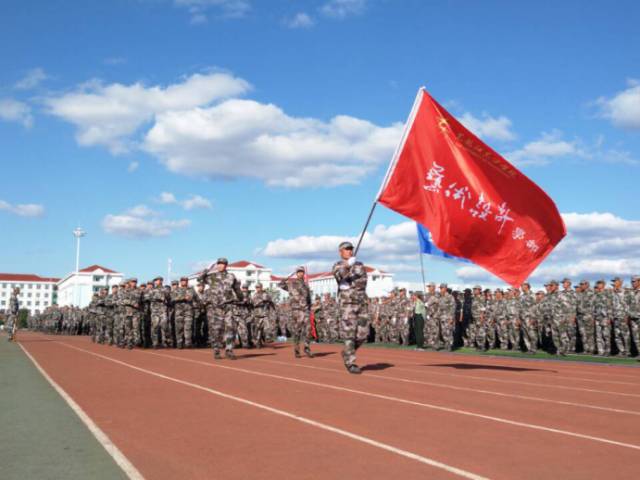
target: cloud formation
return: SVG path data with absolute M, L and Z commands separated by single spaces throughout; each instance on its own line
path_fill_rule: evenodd
M 49 77 L 42 68 L 35 68 L 31 70 L 13 86 L 19 90 L 29 90 L 34 88 Z
M 352 16 L 362 14 L 366 8 L 367 4 L 366 0 L 329 0 L 320 7 L 320 12 L 325 16 L 338 19 L 343 19 Z
M 174 232 L 185 228 L 189 226 L 191 222 L 187 219 L 173 220 L 168 220 L 162 219 L 160 214 L 150 209 L 145 205 L 137 205 L 120 214 L 109 214 L 104 217 L 102 221 L 102 226 L 105 232 L 111 234 L 127 238 L 142 239 L 156 237 L 165 237 L 170 235 Z
M 226 73 L 193 74 L 182 82 L 165 87 L 157 86 L 148 87 L 139 82 L 130 85 L 116 84 L 105 85 L 98 81 L 93 81 L 78 87 L 75 91 L 57 96 L 49 97 L 45 102 L 49 113 L 75 125 L 77 129 L 76 138 L 79 144 L 85 146 L 106 146 L 113 154 L 124 153 L 136 145 L 132 137 L 143 125 L 153 122 L 155 116 L 165 112 L 196 107 L 209 104 L 213 101 L 243 94 L 251 88 L 248 82 Z
M 10 203 L 0 199 L 0 211 L 5 211 L 12 214 L 24 217 L 41 217 L 44 215 L 45 211 L 44 207 L 39 204 L 18 204 L 14 205 Z
M 183 209 L 188 211 L 198 209 L 211 209 L 212 205 L 211 201 L 199 195 L 192 194 L 187 198 L 185 200 L 179 201 L 173 193 L 169 192 L 161 192 L 157 200 L 161 204 L 169 205 L 173 204 L 181 206 Z
M 631 130 L 640 130 L 640 81 L 632 79 L 628 81 L 628 88 L 620 92 L 609 98 L 605 97 L 599 98 L 596 103 L 600 106 L 601 110 L 600 112 L 601 116 L 611 121 L 614 126 Z
M 311 16 L 303 12 L 299 12 L 292 17 L 284 20 L 284 24 L 289 28 L 294 29 L 300 29 L 309 28 L 313 26 L 315 22 Z
M 19 123 L 23 125 L 26 128 L 31 128 L 33 124 L 33 118 L 30 106 L 24 103 L 11 98 L 0 98 L 0 120 Z
M 500 116 L 496 118 L 484 113 L 481 118 L 475 117 L 472 113 L 466 112 L 459 119 L 462 124 L 476 135 L 484 139 L 489 140 L 509 141 L 514 140 L 516 136 L 511 129 L 512 125 L 511 120 L 504 116 Z
M 195 25 L 200 24 L 207 23 L 209 19 L 209 13 L 212 9 L 217 12 L 216 15 L 223 18 L 243 18 L 251 9 L 251 3 L 247 0 L 174 0 L 174 5 L 186 8 L 191 15 L 190 22 Z

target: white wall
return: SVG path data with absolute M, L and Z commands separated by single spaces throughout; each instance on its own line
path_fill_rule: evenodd
M 55 296 L 54 288 L 55 284 L 51 282 L 7 281 L 0 280 L 0 310 L 7 310 L 9 303 L 9 298 L 14 287 L 19 287 L 21 291 L 18 297 L 20 309 L 29 309 L 31 315 L 42 311 L 53 303 Z
M 106 273 L 100 270 L 92 272 L 81 272 L 76 275 L 75 273 L 69 275 L 58 284 L 58 305 L 62 306 L 73 305 L 84 307 L 88 305 L 91 301 L 94 293 L 96 293 L 102 288 L 109 288 L 114 285 L 121 283 L 123 279 L 123 275 L 119 273 Z

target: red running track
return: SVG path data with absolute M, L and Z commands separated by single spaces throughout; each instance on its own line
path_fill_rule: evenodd
M 294 360 L 291 345 L 279 345 L 261 350 L 239 351 L 240 360 L 214 361 L 209 350 L 124 350 L 92 343 L 86 338 L 21 333 L 20 342 L 44 370 L 71 396 L 147 479 L 192 478 L 258 479 L 265 478 L 327 479 L 336 478 L 531 478 L 636 478 L 640 461 L 640 370 L 633 368 L 530 361 L 369 348 L 359 351 L 359 364 L 371 366 L 360 376 L 350 376 L 340 364 L 339 346 L 315 346 L 318 358 Z

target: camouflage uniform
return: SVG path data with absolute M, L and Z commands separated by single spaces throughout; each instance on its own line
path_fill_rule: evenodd
M 265 342 L 273 342 L 275 335 L 275 306 L 271 297 L 268 292 L 262 291 L 256 291 L 251 299 L 253 307 L 253 316 L 254 316 L 252 337 L 258 348 L 262 347 Z
M 277 319 L 278 327 L 280 330 L 280 335 L 283 337 L 287 335 L 287 327 L 290 322 L 291 315 L 291 311 L 287 302 L 282 302 L 284 303 L 279 304 L 277 308 Z
M 578 304 L 577 294 L 574 290 L 566 289 L 560 293 L 566 310 L 566 317 L 565 319 L 567 335 L 569 340 L 569 344 L 567 350 L 569 352 L 575 352 L 576 348 L 576 336 L 577 314 L 577 302 Z
M 600 355 L 611 355 L 611 319 L 610 315 L 611 307 L 611 302 L 608 293 L 604 290 L 596 290 L 593 295 L 593 302 L 592 300 L 595 329 L 597 352 Z
M 294 345 L 294 352 L 296 356 L 300 356 L 300 342 L 304 342 L 304 351 L 309 355 L 311 338 L 310 317 L 311 298 L 310 289 L 303 279 L 292 278 L 287 280 L 283 280 L 279 283 L 279 287 L 289 293 L 289 303 L 291 310 L 291 321 L 289 325 Z
M 249 348 L 251 345 L 250 335 L 252 334 L 252 328 L 253 321 L 251 309 L 252 305 L 250 292 L 245 287 L 243 290 L 243 300 L 238 302 L 236 305 L 236 316 L 238 320 L 238 336 L 241 343 L 244 348 Z
M 487 350 L 487 328 L 486 305 L 485 300 L 481 294 L 474 293 L 472 300 L 471 307 L 472 321 L 475 326 L 474 328 L 475 338 L 477 349 L 485 351 Z
M 590 290 L 586 290 L 578 293 L 577 298 L 577 314 L 576 319 L 577 327 L 582 341 L 584 353 L 595 354 L 595 324 L 593 312 L 594 310 L 593 305 L 594 293 Z
M 523 292 L 519 300 L 521 325 L 521 329 L 524 342 L 528 352 L 531 353 L 536 353 L 538 342 L 538 315 L 535 308 L 536 302 L 534 294 L 530 291 L 526 292 Z
M 348 368 L 355 365 L 357 349 L 367 340 L 369 331 L 368 299 L 366 294 L 367 274 L 364 264 L 356 260 L 351 266 L 347 260 L 340 260 L 333 265 L 332 272 L 338 284 L 338 288 L 340 315 L 340 335 L 344 342 L 344 348 L 342 355 L 345 364 Z
M 495 327 L 500 345 L 500 349 L 504 350 L 508 350 L 508 343 L 509 323 L 507 305 L 507 300 L 503 298 L 499 298 L 495 297 L 493 304 L 493 310 L 492 310 Z
M 219 354 L 223 344 L 223 339 L 227 354 L 233 354 L 233 348 L 235 339 L 237 332 L 237 322 L 235 304 L 243 299 L 243 295 L 238 281 L 235 276 L 227 271 L 219 272 L 217 271 L 213 273 L 204 273 L 201 278 L 204 283 L 208 283 L 210 287 L 210 294 L 209 303 L 207 307 L 207 315 L 209 327 L 209 334 L 212 340 L 212 344 L 214 353 Z
M 316 298 L 311 306 L 311 310 L 313 314 L 314 321 L 317 338 L 318 341 L 326 341 L 328 335 L 324 316 L 324 312 L 322 307 L 322 303 L 320 299 Z
M 640 352 L 640 284 L 638 286 L 627 291 L 625 297 L 629 320 L 630 331 L 637 350 Z
M 425 342 L 425 346 L 436 349 L 440 347 L 440 327 L 437 319 L 438 311 L 438 294 L 434 292 L 432 293 L 427 293 L 425 299 L 425 305 L 426 313 L 424 333 Z
M 323 317 L 326 324 L 328 341 L 335 342 L 339 340 L 339 317 L 338 319 L 339 312 L 337 303 L 333 297 L 324 298 L 322 302 Z
M 520 309 L 520 304 L 514 293 L 511 293 L 509 297 L 506 301 L 507 321 L 508 339 L 511 344 L 511 348 L 518 351 L 520 347 L 520 328 L 521 324 L 519 315 Z
M 125 295 L 122 300 L 124 307 L 124 319 L 123 323 L 125 326 L 125 341 L 129 349 L 141 345 L 141 292 L 136 288 L 129 288 L 125 293 Z
M 11 341 L 14 339 L 14 332 L 17 328 L 18 319 L 19 311 L 19 301 L 17 295 L 12 291 L 9 301 L 7 313 L 7 328 L 9 336 L 8 340 Z
M 566 355 L 571 345 L 571 338 L 568 332 L 569 327 L 569 321 L 572 314 L 572 307 L 571 303 L 567 303 L 568 297 L 562 295 L 556 290 L 548 294 L 545 299 L 551 321 L 550 325 L 551 329 L 552 339 L 558 353 L 562 355 Z
M 398 298 L 397 305 L 397 327 L 399 335 L 399 340 L 405 346 L 409 344 L 410 328 L 410 322 L 413 316 L 413 305 L 410 298 L 402 295 Z
M 157 348 L 161 345 L 165 347 L 173 347 L 173 342 L 168 315 L 168 305 L 170 301 L 170 294 L 161 284 L 147 291 L 145 296 L 150 305 L 151 321 L 151 339 L 153 348 Z
M 622 355 L 626 355 L 630 354 L 630 332 L 629 325 L 627 322 L 627 305 L 625 301 L 625 291 L 621 289 L 617 290 L 613 289 L 609 291 L 611 310 L 612 329 L 613 337 L 620 354 Z
M 447 292 L 446 294 L 440 294 L 438 305 L 438 321 L 442 334 L 443 342 L 446 349 L 453 350 L 455 322 L 456 304 L 453 295 Z
M 196 296 L 194 289 L 189 286 L 179 286 L 176 289 L 171 291 L 171 302 L 174 308 L 174 329 L 177 349 L 185 347 L 189 349 L 192 345 L 193 321 L 193 301 Z

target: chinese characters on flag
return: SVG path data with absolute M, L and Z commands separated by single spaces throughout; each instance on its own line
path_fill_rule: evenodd
M 469 259 L 514 286 L 519 286 L 562 239 L 566 234 L 565 225 L 553 201 L 543 190 L 468 130 L 431 97 L 425 90 L 420 89 L 401 142 L 378 195 L 378 202 L 428 228 L 436 245 L 448 254 Z

